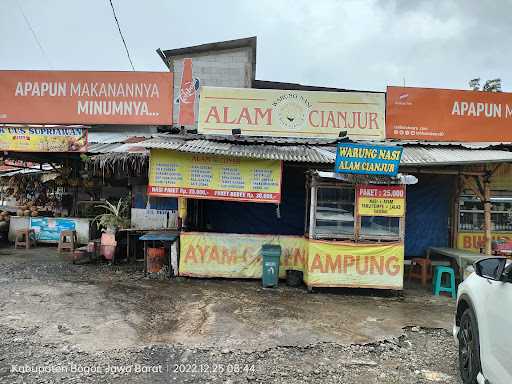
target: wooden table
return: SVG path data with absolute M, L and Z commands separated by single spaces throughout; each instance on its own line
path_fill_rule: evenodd
M 487 256 L 479 253 L 458 249 L 453 248 L 437 247 L 429 247 L 427 251 L 427 259 L 431 259 L 431 255 L 438 255 L 449 258 L 449 259 L 457 264 L 459 277 L 460 281 L 464 281 L 464 271 L 467 266 L 471 265 L 478 260 Z

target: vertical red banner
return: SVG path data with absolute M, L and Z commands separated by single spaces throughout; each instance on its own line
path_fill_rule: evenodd
M 183 61 L 183 69 L 181 81 L 179 100 L 179 116 L 178 125 L 182 126 L 187 125 L 195 125 L 195 95 L 196 91 L 195 86 L 195 82 L 192 76 L 192 58 L 185 58 Z

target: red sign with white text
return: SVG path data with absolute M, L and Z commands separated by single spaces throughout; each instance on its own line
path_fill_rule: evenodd
M 69 124 L 131 124 L 172 125 L 172 106 L 173 74 L 169 72 L 104 72 L 82 71 L 0 71 L 0 123 Z
M 386 134 L 387 138 L 410 140 L 476 142 L 512 142 L 512 93 L 471 91 L 402 87 L 387 87 Z

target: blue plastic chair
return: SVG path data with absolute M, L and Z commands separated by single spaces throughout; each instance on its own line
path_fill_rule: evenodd
M 455 273 L 453 268 L 446 266 L 437 266 L 434 270 L 433 287 L 433 291 L 434 295 L 439 296 L 441 292 L 446 292 L 451 293 L 452 298 L 456 298 L 456 292 Z M 449 274 L 449 278 L 450 286 L 448 287 L 442 285 L 442 277 L 444 273 Z

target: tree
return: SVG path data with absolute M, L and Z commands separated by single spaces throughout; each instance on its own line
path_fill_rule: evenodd
M 500 92 L 502 91 L 501 86 L 501 80 L 500 78 L 492 79 L 486 81 L 482 87 L 481 84 L 481 79 L 479 78 L 475 78 L 469 81 L 469 87 L 474 91 L 496 92 Z

